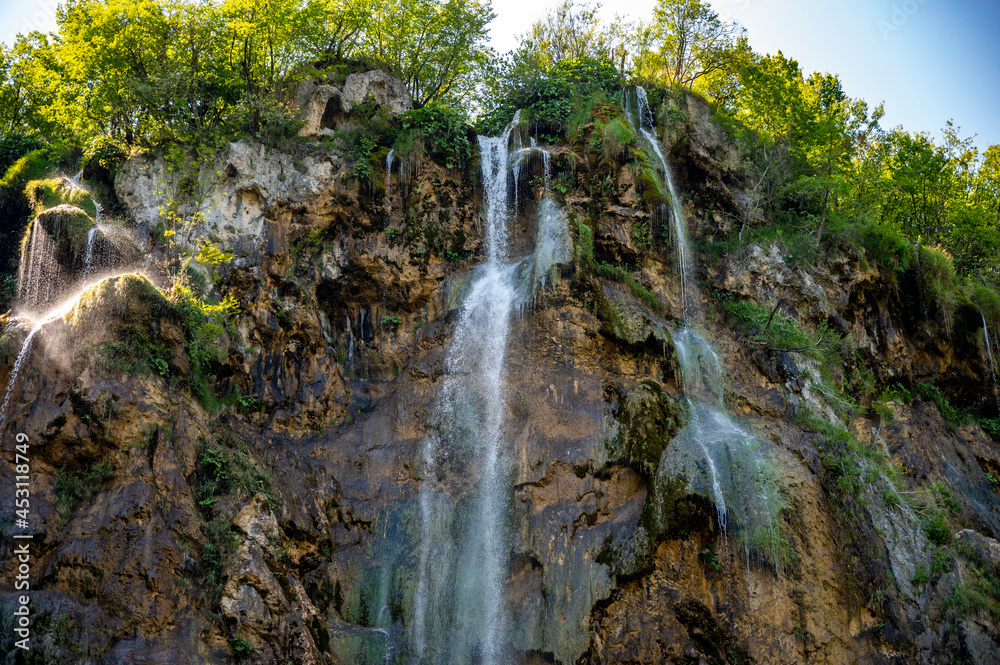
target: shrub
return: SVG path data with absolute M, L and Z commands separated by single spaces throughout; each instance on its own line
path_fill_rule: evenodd
M 103 181 L 113 185 L 115 177 L 121 164 L 128 158 L 128 148 L 119 140 L 109 136 L 100 135 L 94 137 L 88 141 L 84 149 L 82 164 L 84 172 L 87 178 L 98 177 Z
M 405 112 L 401 117 L 403 129 L 418 133 L 422 137 L 431 156 L 444 164 L 449 169 L 461 166 L 471 158 L 471 150 L 465 118 L 455 109 L 433 102 L 424 107 Z
M 28 153 L 42 148 L 43 144 L 37 137 L 14 133 L 9 133 L 0 137 L 0 172 L 5 172 L 18 160 Z
M 909 269 L 915 256 L 915 249 L 913 243 L 906 238 L 903 234 L 894 228 L 882 225 L 873 224 L 864 226 L 858 231 L 857 238 L 864 250 L 866 259 L 874 263 L 884 270 L 889 270 L 901 273 Z
M 75 474 L 66 474 L 63 470 L 57 474 L 55 487 L 56 495 L 56 503 L 61 514 L 65 517 L 72 513 L 80 503 L 88 501 L 96 495 L 105 481 L 114 477 L 114 470 L 108 461 L 102 461 Z
M 604 158 L 608 163 L 622 163 L 629 152 L 630 147 L 636 142 L 637 138 L 634 130 L 625 118 L 621 115 L 598 125 L 599 132 L 595 132 L 595 137 L 599 140 Z
M 5 200 L 22 194 L 29 181 L 42 179 L 52 170 L 52 165 L 46 150 L 35 150 L 22 157 L 9 168 L 0 183 L 0 198 Z

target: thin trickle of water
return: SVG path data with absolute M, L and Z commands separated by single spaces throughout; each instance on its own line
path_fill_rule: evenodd
M 998 412 L 1000 412 L 1000 385 L 998 385 L 996 364 L 992 348 L 990 333 L 984 314 L 981 312 L 984 339 L 988 357 L 994 389 L 995 398 L 997 402 Z
M 41 326 L 36 326 L 31 331 L 26 338 L 16 359 L 13 367 L 11 373 L 0 410 L 0 432 L 6 426 L 10 399 L 20 371 L 30 354 L 34 338 Z
M 691 300 L 689 289 L 691 271 L 689 246 L 687 238 L 686 217 L 673 183 L 672 170 L 664 154 L 656 130 L 654 117 L 649 107 L 646 92 L 641 86 L 635 86 L 634 96 L 626 91 L 624 96 L 625 114 L 633 128 L 642 139 L 647 149 L 647 154 L 651 159 L 655 157 L 662 171 L 662 176 L 670 198 L 671 214 L 674 230 L 674 237 L 682 311 L 682 318 L 689 318 L 697 313 L 690 310 Z
M 394 149 L 390 149 L 386 158 L 386 183 L 385 188 L 387 197 L 389 197 L 391 193 L 391 176 L 392 166 L 394 159 Z
M 725 373 L 719 355 L 693 323 L 700 317 L 699 299 L 694 286 L 685 215 L 673 182 L 672 170 L 663 152 L 644 88 L 636 86 L 634 93 L 625 91 L 624 112 L 643 143 L 648 158 L 659 165 L 670 200 L 673 238 L 677 260 L 681 309 L 685 323 L 672 334 L 679 364 L 681 384 L 690 413 L 689 423 L 678 433 L 661 460 L 658 472 L 664 481 L 680 473 L 687 477 L 691 490 L 711 499 L 716 508 L 720 532 L 725 537 L 734 529 L 738 531 L 746 564 L 754 551 L 777 562 L 774 516 L 781 504 L 775 475 L 759 441 L 736 423 L 726 410 L 724 402 Z
M 88 278 L 91 271 L 93 259 L 93 251 L 98 229 L 95 225 L 88 233 L 86 252 L 85 256 L 84 279 Z

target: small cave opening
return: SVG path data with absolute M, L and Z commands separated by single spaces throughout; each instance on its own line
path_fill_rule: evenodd
M 321 129 L 336 129 L 337 120 L 344 112 L 342 104 L 339 95 L 333 95 L 327 101 L 326 106 L 320 123 Z

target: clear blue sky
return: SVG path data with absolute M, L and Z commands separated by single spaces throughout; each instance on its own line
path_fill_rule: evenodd
M 926 131 L 937 137 L 946 121 L 953 118 L 966 135 L 978 134 L 976 141 L 980 148 L 1000 143 L 1000 0 L 714 0 L 713 5 L 721 15 L 736 19 L 746 27 L 754 50 L 771 53 L 781 50 L 787 56 L 796 58 L 805 70 L 839 73 L 849 94 L 875 104 L 884 99 L 887 113 L 883 125 L 888 128 L 901 124 L 910 131 Z M 524 32 L 558 0 L 493 0 L 497 18 L 491 31 L 495 48 L 504 52 L 514 46 L 514 35 Z M 53 30 L 56 0 L 0 0 L 0 39 L 10 44 L 17 33 L 32 29 Z M 603 13 L 609 20 L 616 11 L 636 19 L 649 19 L 655 0 L 606 0 Z
M 839 73 L 849 96 L 865 99 L 873 106 L 884 99 L 887 113 L 882 125 L 888 129 L 900 124 L 910 131 L 926 131 L 937 137 L 948 119 L 954 119 L 965 135 L 978 134 L 976 143 L 981 149 L 1000 142 L 1000 0 L 713 0 L 712 5 L 721 15 L 738 20 L 747 30 L 751 44 L 757 52 L 772 53 L 781 50 L 786 56 L 796 58 L 804 70 Z M 498 49 L 507 50 L 515 43 L 511 35 L 524 31 L 557 0 L 494 0 L 497 17 L 492 36 Z M 615 12 L 646 21 L 651 16 L 655 0 L 609 0 L 604 3 L 604 15 L 610 19 Z

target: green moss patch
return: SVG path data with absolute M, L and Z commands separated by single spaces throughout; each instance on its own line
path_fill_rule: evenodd
M 67 180 L 62 178 L 50 178 L 52 179 L 33 180 L 27 183 L 24 192 L 31 208 L 37 214 L 45 210 L 66 204 L 81 209 L 92 218 L 96 218 L 96 204 L 88 192 L 75 186 Z

